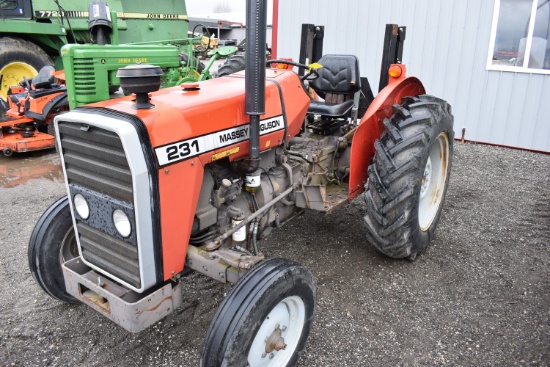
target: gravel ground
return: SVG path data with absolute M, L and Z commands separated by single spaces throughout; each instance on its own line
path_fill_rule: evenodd
M 428 250 L 413 262 L 391 260 L 378 253 L 364 241 L 363 214 L 366 208 L 359 199 L 329 216 L 308 212 L 272 235 L 261 244 L 268 255 L 295 259 L 310 268 L 318 283 L 318 305 L 314 326 L 299 366 L 424 366 L 429 365 L 494 366 L 550 366 L 550 155 L 480 145 L 456 143 L 454 164 L 446 205 L 434 240 Z M 29 275 L 27 260 L 27 242 L 35 222 L 48 205 L 64 193 L 55 153 L 37 153 L 8 159 L 0 157 L 0 252 L 0 366 L 196 366 L 205 333 L 216 308 L 229 288 L 195 273 L 185 280 L 184 305 L 170 316 L 141 333 L 130 334 L 87 307 L 66 305 L 47 297 Z

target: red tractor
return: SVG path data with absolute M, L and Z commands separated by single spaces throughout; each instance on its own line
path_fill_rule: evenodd
M 248 1 L 246 72 L 158 91 L 160 69 L 142 64 L 119 70 L 125 90 L 136 96 L 106 101 L 64 113 L 55 119 L 56 134 L 68 195 L 54 203 L 40 218 L 29 241 L 29 264 L 36 281 L 50 296 L 68 303 L 85 303 L 131 332 L 141 331 L 167 315 L 182 303 L 181 285 L 189 268 L 220 281 L 235 284 L 217 310 L 206 336 L 201 358 L 201 366 L 294 366 L 306 343 L 316 307 L 315 279 L 305 267 L 285 259 L 265 259 L 257 241 L 305 209 L 329 213 L 362 194 L 366 204 L 366 241 L 390 257 L 414 259 L 429 244 L 439 220 L 449 179 L 453 149 L 453 117 L 446 101 L 427 95 L 420 80 L 406 76 L 405 65 L 395 64 L 390 68 L 388 84 L 374 99 L 359 122 L 353 119 L 354 97 L 362 88 L 357 58 L 349 55 L 324 55 L 317 65 L 298 64 L 287 60 L 272 61 L 282 68 L 265 68 L 265 0 Z M 306 82 L 324 101 L 312 100 L 305 86 Z M 302 79 L 285 65 L 306 70 Z

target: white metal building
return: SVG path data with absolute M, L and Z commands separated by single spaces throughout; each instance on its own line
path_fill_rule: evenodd
M 385 23 L 394 23 L 407 27 L 407 31 L 403 59 L 409 74 L 420 78 L 429 93 L 444 98 L 451 103 L 455 117 L 455 136 L 460 137 L 464 127 L 466 140 L 550 152 L 550 45 L 548 41 L 550 29 L 550 3 L 546 0 L 340 0 L 279 0 L 277 56 L 299 59 L 301 23 L 309 23 L 326 26 L 323 53 L 356 54 L 359 58 L 362 77 L 367 77 L 375 94 L 378 86 Z M 532 55 L 524 61 L 523 54 Z

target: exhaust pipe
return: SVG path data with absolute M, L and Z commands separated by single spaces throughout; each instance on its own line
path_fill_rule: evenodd
M 97 45 L 105 45 L 107 41 L 108 36 L 112 33 L 112 24 L 110 16 L 110 10 L 106 2 L 102 0 L 95 0 L 89 4 L 89 10 L 88 27 L 91 33 L 93 34 Z
M 251 173 L 257 170 L 259 166 L 260 156 L 260 116 L 265 114 L 265 84 L 266 50 L 267 0 L 247 0 L 247 12 L 246 21 L 247 29 L 246 33 L 245 80 L 246 95 L 245 96 L 245 108 L 246 114 L 250 116 L 250 156 L 247 160 L 247 164 L 245 168 L 245 173 Z

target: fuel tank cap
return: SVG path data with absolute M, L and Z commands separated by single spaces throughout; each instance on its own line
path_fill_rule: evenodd
M 195 91 L 200 89 L 199 83 L 197 82 L 185 82 L 180 85 L 183 91 Z

